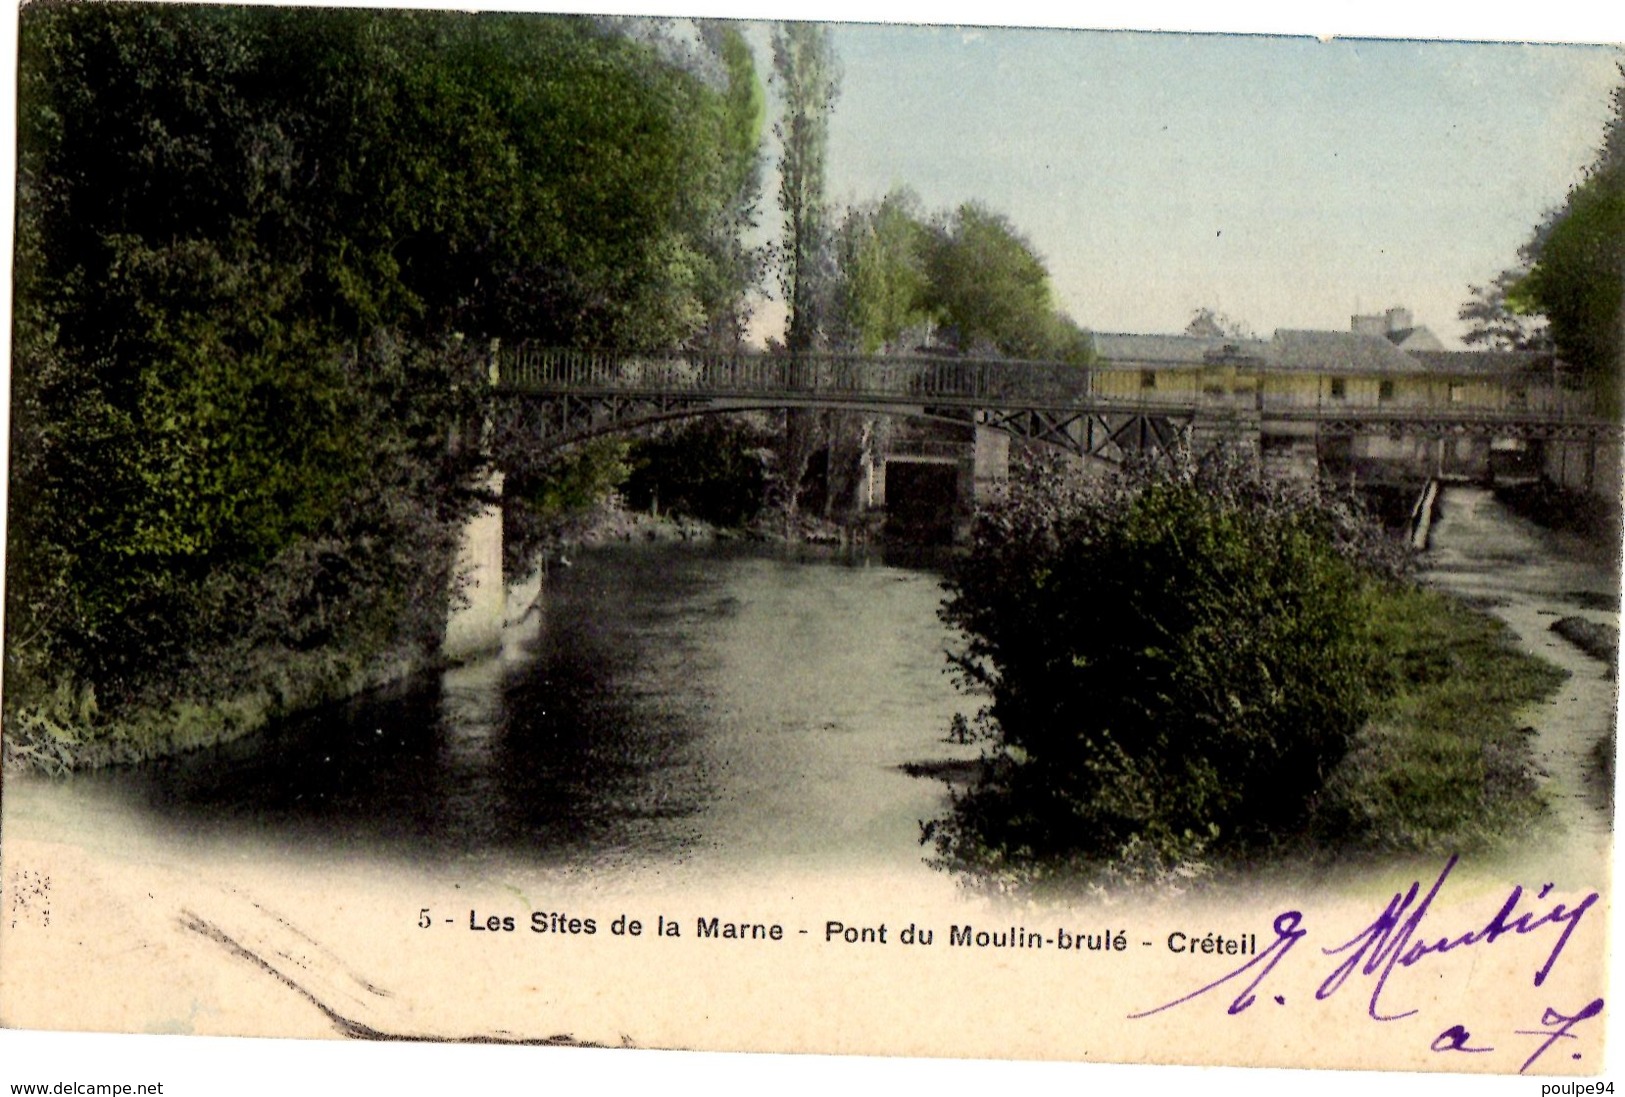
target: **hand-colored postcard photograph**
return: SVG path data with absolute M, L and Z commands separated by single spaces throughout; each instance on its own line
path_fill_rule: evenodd
M 0 1026 L 149 1036 L 181 1058 L 191 1036 L 1377 1071 L 1605 1078 L 1616 723 L 1625 334 L 1625 52 L 1618 46 L 366 8 L 33 2 L 17 12 L 0 838 Z M 113 1057 L 15 1060 L 10 1092 L 163 1093 Z

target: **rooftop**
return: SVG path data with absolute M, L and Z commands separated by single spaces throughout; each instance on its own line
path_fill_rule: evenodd
M 1219 357 L 1230 355 L 1263 357 L 1269 344 L 1263 340 L 1216 336 L 1171 335 L 1095 332 L 1093 336 L 1095 352 L 1105 361 L 1150 364 L 1199 365 Z

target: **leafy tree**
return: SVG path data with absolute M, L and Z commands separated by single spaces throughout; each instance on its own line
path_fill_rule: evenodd
M 599 438 L 584 443 L 568 454 L 554 454 L 539 470 L 516 480 L 513 489 L 507 493 L 526 500 L 545 519 L 557 519 L 595 507 L 624 485 L 632 472 L 630 461 L 631 444 L 619 439 Z
M 839 73 L 828 26 L 793 21 L 776 25 L 772 39 L 774 70 L 783 100 L 783 116 L 773 129 L 781 144 L 779 199 L 784 221 L 780 279 L 788 309 L 786 347 L 795 354 L 821 345 L 828 306 L 830 264 L 825 185 L 829 117 L 838 94 Z
M 1544 317 L 1517 312 L 1508 297 L 1516 297 L 1517 286 L 1527 274 L 1526 270 L 1513 269 L 1501 272 L 1487 284 L 1469 286 L 1470 299 L 1458 310 L 1458 318 L 1469 323 L 1469 329 L 1462 338 L 1467 344 L 1495 350 L 1514 351 L 1549 352 L 1553 349 L 1551 334 Z
M 16 456 L 7 562 L 7 718 L 31 682 L 48 691 L 55 677 L 83 680 L 107 703 L 163 695 L 188 667 L 195 688 L 242 689 L 241 667 L 267 661 L 245 654 L 328 645 L 366 653 L 432 632 L 479 454 L 454 442 L 480 420 L 490 337 L 638 348 L 675 346 L 736 322 L 755 259 L 739 239 L 757 188 L 761 98 L 747 48 L 725 30 L 709 35 L 714 66 L 671 64 L 659 48 L 584 19 L 450 13 L 110 4 L 29 6 L 20 19 L 18 212 L 11 447 Z
M 1625 297 L 1625 170 L 1616 169 L 1606 174 L 1596 174 L 1572 192 L 1559 217 L 1554 223 L 1529 274 L 1517 284 L 1515 304 L 1546 314 L 1553 340 L 1561 357 L 1579 369 L 1610 410 L 1619 407 L 1621 353 L 1625 346 L 1622 319 Z
M 971 201 L 935 223 L 926 252 L 926 303 L 962 353 L 991 353 L 1029 359 L 1054 358 L 1083 362 L 1089 354 L 1087 337 L 1070 318 L 1056 311 L 1046 267 L 1033 248 L 1005 217 Z
M 979 514 L 971 553 L 951 573 L 943 617 L 966 637 L 953 659 L 966 685 L 991 696 L 985 715 L 997 749 L 988 784 L 961 804 L 960 828 L 949 841 L 971 840 L 1010 853 L 1115 855 L 1124 844 L 1139 840 L 1176 859 L 1194 844 L 1274 833 L 1299 821 L 1329 770 L 1344 755 L 1372 703 L 1375 662 L 1364 622 L 1369 538 L 1349 512 L 1300 488 L 1271 482 L 1217 454 L 1187 469 L 1135 469 L 1109 482 L 1081 484 L 1048 467 L 1014 483 L 1008 498 Z
M 838 343 L 866 353 L 897 346 L 912 333 L 919 339 L 937 325 L 958 352 L 1085 362 L 1091 353 L 1089 337 L 1070 317 L 1054 309 L 1046 266 L 1008 220 L 977 203 L 967 203 L 950 215 L 924 219 L 912 191 L 895 191 L 878 204 L 849 208 L 837 234 L 838 276 L 835 295 L 835 328 Z
M 1094 357 L 1093 342 L 1088 332 L 1065 312 L 1055 312 L 1049 319 L 1042 330 L 1045 347 L 1042 357 L 1077 365 L 1087 364 Z
M 928 324 L 926 253 L 931 237 L 929 228 L 918 211 L 918 200 L 909 190 L 895 191 L 876 205 L 848 209 L 837 236 L 838 281 L 835 295 L 839 342 L 866 355 L 897 346 L 907 333 Z
M 1625 86 L 1623 82 L 1612 94 L 1614 112 L 1608 124 L 1601 149 L 1583 181 L 1570 192 L 1563 206 L 1538 227 L 1523 252 L 1530 271 L 1507 290 L 1507 302 L 1515 312 L 1540 312 L 1549 319 L 1551 336 L 1561 357 L 1580 370 L 1610 413 L 1621 407 L 1622 357 L 1625 353 Z

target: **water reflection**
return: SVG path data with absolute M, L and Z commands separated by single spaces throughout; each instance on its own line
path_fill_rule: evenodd
M 935 617 L 940 591 L 936 575 L 860 556 L 653 545 L 580 554 L 571 569 L 554 571 L 535 635 L 525 646 L 421 682 L 288 722 L 261 736 L 104 778 L 136 794 L 159 820 L 182 831 L 419 858 L 496 858 L 537 865 L 594 869 L 686 863 L 807 868 L 878 862 L 923 873 L 917 822 L 941 811 L 942 787 L 902 775 L 899 765 L 966 752 L 940 741 L 961 704 L 943 670 L 948 634 Z

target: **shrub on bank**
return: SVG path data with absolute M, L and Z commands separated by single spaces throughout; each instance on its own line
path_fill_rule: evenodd
M 944 863 L 995 886 L 1184 884 L 1208 871 L 1215 859 L 1269 846 L 1318 857 L 1354 850 L 1451 851 L 1487 846 L 1529 824 L 1542 808 L 1518 711 L 1556 688 L 1563 672 L 1519 651 L 1504 624 L 1405 580 L 1409 552 L 1362 515 L 1359 505 L 1300 485 L 1271 484 L 1221 455 L 1182 469 L 1133 469 L 1106 482 L 1084 483 L 1045 468 L 1014 484 L 1008 498 L 980 514 L 973 549 L 952 574 L 943 617 L 961 630 L 965 644 L 951 658 L 965 685 L 991 698 L 978 720 L 989 743 L 978 780 L 924 831 Z
M 1377 653 L 1367 626 L 1372 575 L 1398 565 L 1351 510 L 1301 487 L 1270 484 L 1235 462 L 1218 455 L 1178 470 L 1139 468 L 1104 483 L 1071 482 L 1051 467 L 1021 482 L 978 519 L 972 550 L 951 575 L 943 617 L 966 637 L 963 649 L 950 657 L 965 683 L 991 696 L 983 720 L 994 747 L 984 783 L 958 804 L 957 820 L 936 833 L 946 853 L 963 853 L 967 843 L 1008 856 L 1113 855 L 1132 842 L 1174 861 L 1207 843 L 1244 841 L 1297 825 L 1372 709 Z

